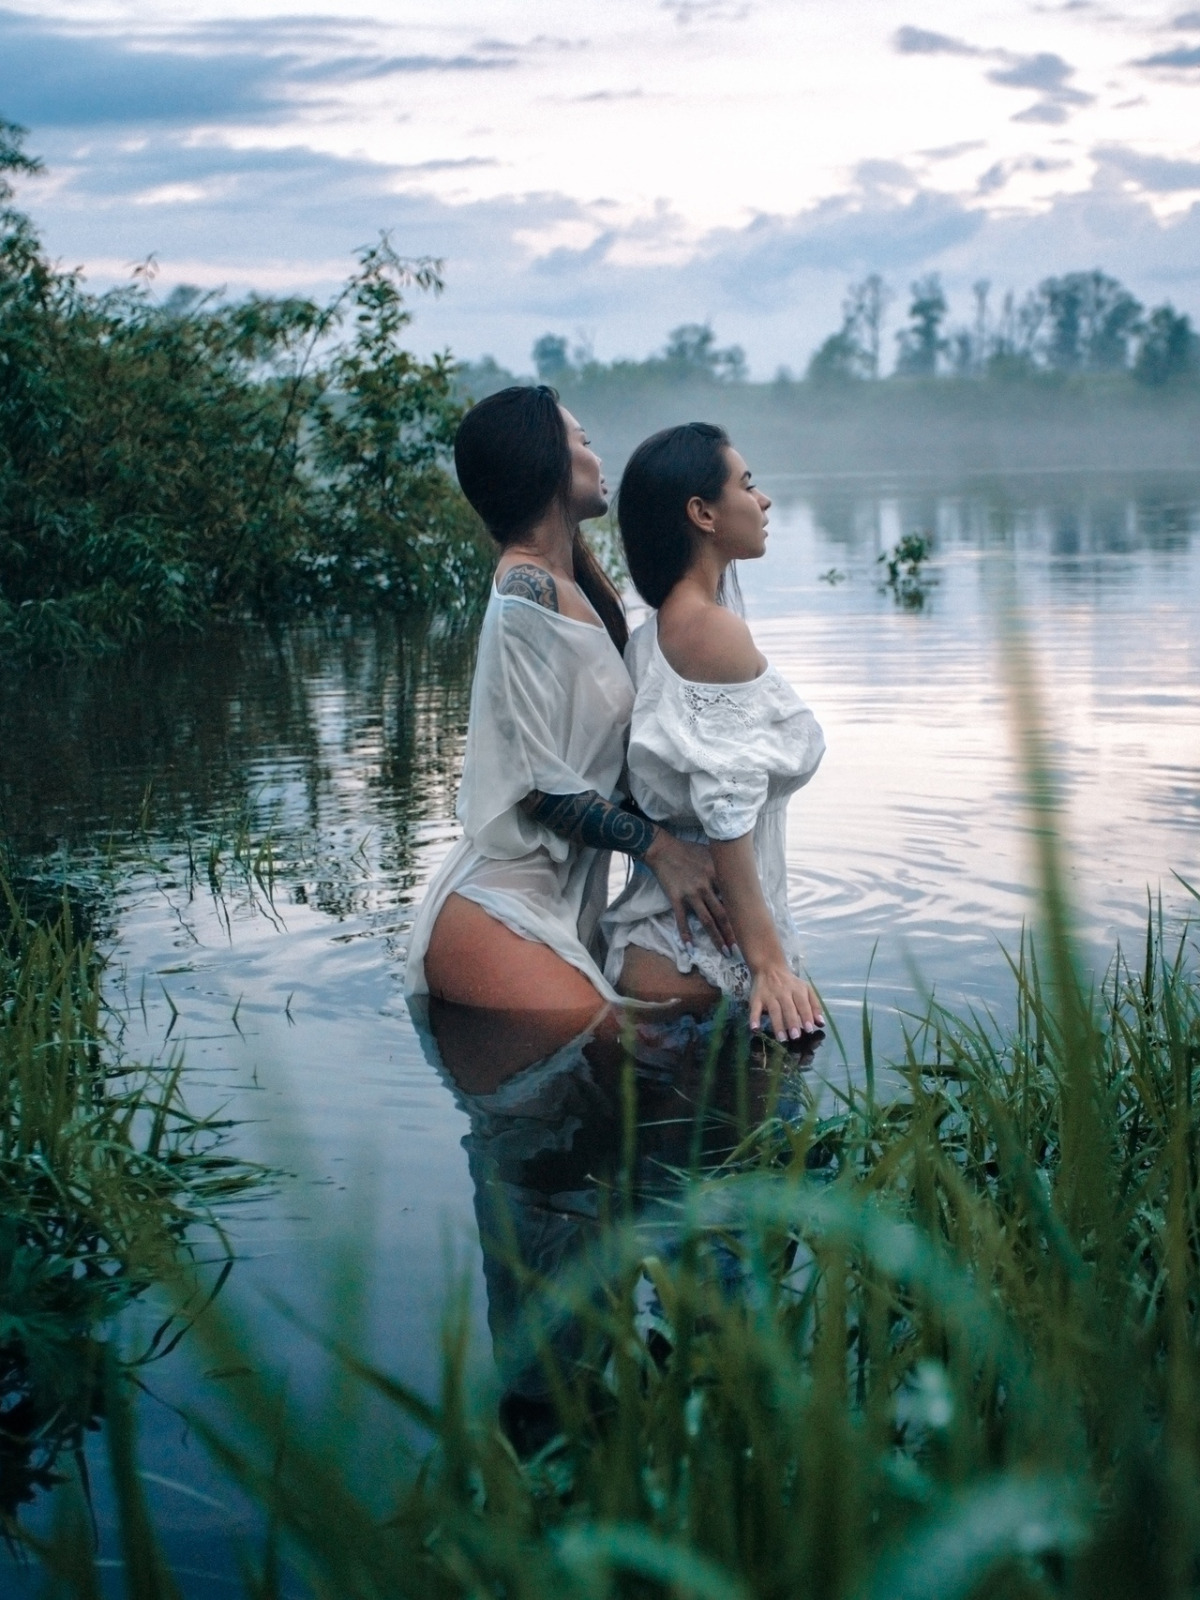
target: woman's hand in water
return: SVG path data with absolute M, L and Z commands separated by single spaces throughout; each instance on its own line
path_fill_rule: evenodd
M 733 928 L 720 897 L 715 866 L 707 845 L 679 840 L 665 828 L 657 827 L 653 841 L 641 856 L 658 880 L 672 907 L 680 936 L 686 946 L 693 942 L 688 919 L 689 913 L 697 918 L 718 947 L 729 952 L 736 941 Z
M 749 1012 L 749 1023 L 752 1030 L 769 1025 L 777 1040 L 795 1039 L 824 1027 L 824 1018 L 816 992 L 809 983 L 799 978 L 783 963 L 765 966 L 753 972 Z

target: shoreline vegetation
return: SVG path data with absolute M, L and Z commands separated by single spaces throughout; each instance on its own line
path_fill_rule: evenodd
M 331 301 L 253 296 L 236 302 L 182 287 L 160 300 L 152 294 L 153 263 L 139 268 L 129 286 L 96 295 L 49 259 L 30 219 L 14 207 L 12 179 L 39 170 L 16 126 L 0 122 L 0 652 L 42 655 L 119 648 L 146 636 L 231 615 L 273 620 L 310 610 L 462 610 L 482 589 L 493 559 L 484 534 L 448 472 L 449 453 L 462 404 L 454 395 L 450 357 L 421 361 L 404 347 L 408 294 L 441 290 L 440 262 L 400 257 L 386 237 L 359 253 L 357 268 Z
M 86 892 L 13 870 L 13 862 L 0 858 L 0 1533 L 12 1546 L 20 1540 L 19 1512 L 40 1493 L 65 1480 L 62 1460 L 80 1452 L 85 1433 L 105 1414 L 105 1369 L 113 1364 L 128 1372 L 170 1352 L 207 1296 L 217 1293 L 233 1263 L 220 1212 L 249 1194 L 264 1176 L 230 1152 L 231 1121 L 191 1114 L 183 1094 L 181 1053 L 149 1066 L 126 1061 L 108 1027 L 114 1019 L 102 995 L 103 962 L 87 930 L 92 913 Z M 121 1312 L 153 1286 L 178 1273 L 185 1258 L 196 1270 L 196 1298 L 167 1315 L 146 1349 L 120 1362 L 114 1326 Z

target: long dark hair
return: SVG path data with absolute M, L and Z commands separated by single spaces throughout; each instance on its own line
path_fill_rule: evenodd
M 567 430 L 556 391 L 544 385 L 508 387 L 482 400 L 466 413 L 457 430 L 454 449 L 456 471 L 462 491 L 502 550 L 518 541 L 536 525 L 557 501 L 565 517 L 570 516 L 571 464 Z M 572 546 L 573 579 L 596 611 L 617 648 L 623 652 L 629 635 L 621 598 L 576 526 Z
M 695 551 L 693 528 L 687 513 L 688 502 L 695 496 L 707 502 L 718 500 L 730 476 L 729 437 L 720 426 L 694 421 L 665 429 L 644 440 L 631 455 L 621 482 L 618 500 L 618 518 L 627 564 L 635 588 L 648 605 L 657 609 L 690 567 Z

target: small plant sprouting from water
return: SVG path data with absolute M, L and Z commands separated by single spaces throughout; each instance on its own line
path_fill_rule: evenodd
M 885 566 L 887 576 L 881 585 L 881 592 L 891 593 L 896 603 L 907 610 L 921 610 L 937 580 L 927 569 L 926 564 L 932 554 L 933 544 L 929 536 L 919 533 L 908 533 L 903 536 L 891 550 L 880 554 L 876 562 Z

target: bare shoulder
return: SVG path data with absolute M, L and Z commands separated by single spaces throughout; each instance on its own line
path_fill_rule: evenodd
M 765 663 L 744 620 L 725 608 L 712 604 L 660 612 L 658 624 L 660 646 L 668 662 L 680 676 L 701 683 L 745 682 L 756 678 L 764 669 Z
M 555 613 L 560 611 L 557 583 L 549 571 L 533 563 L 519 563 L 511 566 L 498 578 L 497 587 L 501 595 L 532 601 Z

